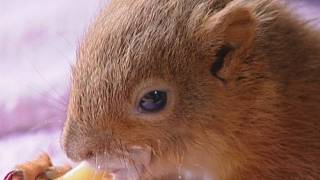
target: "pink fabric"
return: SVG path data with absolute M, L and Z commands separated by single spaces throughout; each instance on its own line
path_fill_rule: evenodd
M 59 136 L 61 127 L 65 118 L 65 114 L 68 94 L 70 65 L 74 62 L 75 56 L 75 52 L 78 42 L 81 38 L 90 22 L 102 6 L 108 0 L 53 0 L 30 0 L 26 1 L 16 0 L 1 0 L 0 5 L 0 122 L 0 180 L 17 163 L 24 162 L 33 158 L 42 151 L 49 152 L 53 158 L 54 162 L 59 164 L 67 162 L 59 146 Z M 295 11 L 303 14 L 309 19 L 319 16 L 318 2 L 309 0 L 313 3 L 308 6 L 299 1 Z M 320 20 L 313 22 L 316 24 Z

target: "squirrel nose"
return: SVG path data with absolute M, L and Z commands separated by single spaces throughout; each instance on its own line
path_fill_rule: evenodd
M 111 132 L 107 130 L 101 131 L 95 129 L 91 129 L 86 126 L 81 124 L 73 119 L 69 119 L 65 125 L 62 136 L 61 141 L 62 148 L 65 152 L 68 158 L 74 161 L 82 161 L 87 160 L 93 158 L 98 154 L 102 152 L 108 153 L 112 144 L 113 140 L 113 136 Z
M 84 141 L 78 140 L 80 141 L 76 141 L 68 143 L 65 145 L 64 150 L 68 158 L 74 161 L 78 162 L 82 161 L 86 161 L 90 159 L 95 159 L 95 158 L 100 152 L 104 152 L 103 151 L 107 152 L 109 151 L 101 146 L 104 145 L 103 142 L 99 141 L 91 140 L 95 142 L 89 143 L 85 143 L 85 139 Z
M 93 151 L 88 149 L 89 150 L 84 151 L 82 155 L 81 153 L 79 154 L 81 159 L 90 159 L 94 158 L 95 155 Z
M 112 139 L 108 135 L 102 134 L 97 133 L 92 135 L 77 135 L 77 133 L 73 133 L 71 136 L 70 133 L 65 133 L 62 140 L 62 147 L 66 154 L 68 158 L 74 161 L 78 162 L 80 161 L 84 161 L 95 158 L 98 155 L 102 153 L 109 153 L 111 149 L 110 149 L 112 145 Z
M 69 158 L 74 161 L 84 161 L 90 159 L 94 159 L 96 155 L 100 153 L 101 152 L 108 152 L 108 150 L 107 146 L 109 146 L 108 142 L 111 140 L 107 140 L 103 141 L 100 139 L 93 137 L 86 137 L 76 138 L 76 139 L 72 137 L 66 138 L 68 137 L 64 137 L 63 144 L 63 148 L 68 158 Z
M 69 143 L 65 143 L 65 145 L 63 145 L 63 148 L 68 158 L 72 160 L 73 161 L 81 161 L 89 159 L 94 158 L 95 154 L 93 150 L 89 147 L 85 145 L 81 145 L 76 142 L 71 142 Z

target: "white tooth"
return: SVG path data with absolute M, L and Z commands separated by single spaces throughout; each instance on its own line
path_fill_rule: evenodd
M 113 156 L 109 156 L 108 154 L 104 153 L 88 161 L 91 166 L 99 170 L 105 171 L 110 173 L 114 173 L 118 174 L 122 176 L 130 174 L 130 176 L 134 177 L 134 174 L 140 173 L 143 171 L 143 167 L 147 167 L 151 160 L 151 153 L 150 148 L 147 148 L 139 146 L 132 146 L 129 150 L 129 154 L 127 155 L 131 157 L 128 159 L 124 159 Z M 131 161 L 132 159 L 134 162 L 134 167 Z M 127 179 L 129 178 L 124 178 Z
M 88 161 L 90 165 L 100 170 L 112 171 L 113 170 L 122 169 L 126 168 L 125 163 L 127 163 L 123 161 L 118 158 L 107 158 L 103 156 L 98 156 L 96 159 L 98 160 L 90 160 Z
M 143 150 L 144 148 L 140 146 L 135 146 L 137 145 L 133 146 L 129 149 L 132 150 Z

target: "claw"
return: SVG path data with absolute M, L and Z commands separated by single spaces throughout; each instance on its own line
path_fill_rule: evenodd
M 5 176 L 4 180 L 52 180 L 64 175 L 66 173 L 71 169 L 71 167 L 66 165 L 64 166 L 58 167 L 54 167 L 52 163 L 48 154 L 42 154 L 37 158 L 33 160 L 16 166 L 15 170 L 12 171 Z
M 13 170 L 15 171 L 12 171 L 5 176 L 4 180 L 24 180 L 24 176 L 22 171 L 17 170 Z

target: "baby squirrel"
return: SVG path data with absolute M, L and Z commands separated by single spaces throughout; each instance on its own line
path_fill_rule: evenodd
M 198 179 L 233 180 L 277 180 L 292 179 L 315 180 L 320 178 L 320 33 L 288 11 L 281 2 L 269 0 L 124 0 L 118 1 L 114 0 L 104 9 L 88 32 L 79 48 L 76 64 L 73 68 L 72 85 L 67 120 L 64 127 L 62 139 L 62 146 L 68 157 L 75 161 L 88 161 L 98 169 L 114 173 L 118 179 Z
M 320 177 L 320 34 L 293 15 L 279 2 L 267 0 L 124 0 L 111 2 L 103 11 L 89 31 L 79 49 L 76 63 L 73 69 L 73 79 L 67 120 L 64 129 L 62 140 L 63 147 L 68 157 L 75 161 L 87 160 L 99 168 L 114 173 L 120 177 L 124 175 L 133 179 L 169 179 L 188 178 L 187 173 L 217 180 L 306 179 L 314 180 Z

